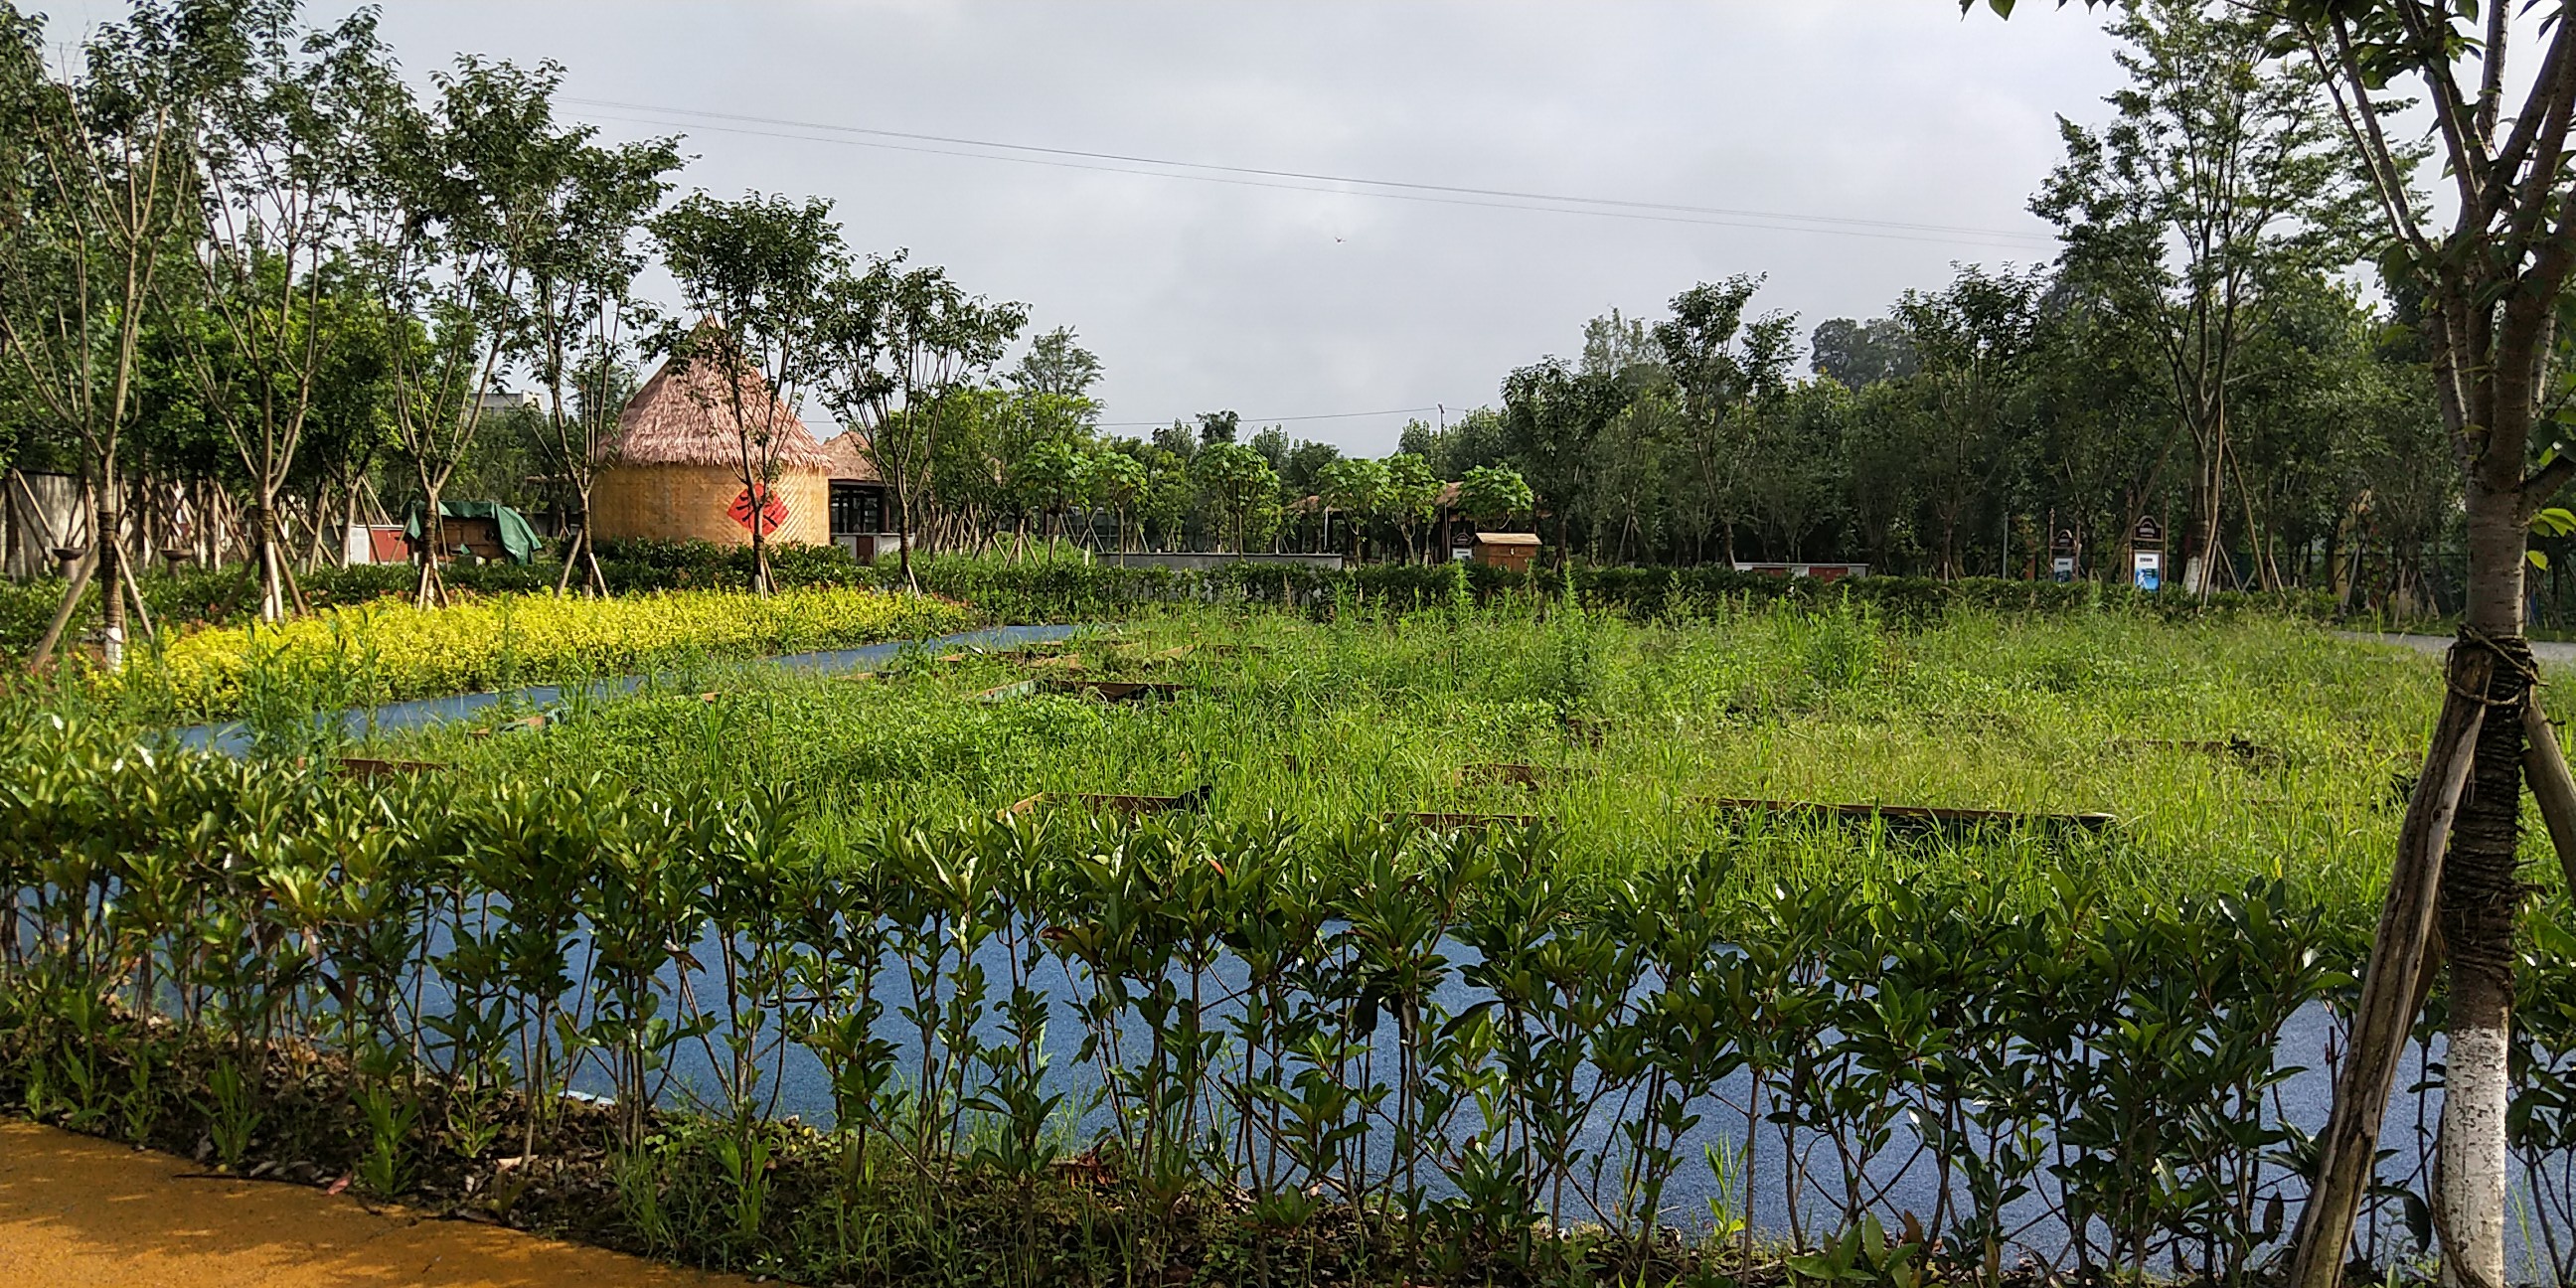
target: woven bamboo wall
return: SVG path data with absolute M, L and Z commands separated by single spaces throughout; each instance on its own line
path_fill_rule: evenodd
M 601 470 L 593 490 L 593 521 L 599 538 L 700 539 L 724 545 L 748 546 L 750 531 L 730 517 L 727 510 L 743 489 L 740 478 L 728 467 L 666 464 L 624 464 Z M 829 540 L 828 481 L 821 470 L 789 470 L 773 486 L 775 496 L 790 509 L 787 522 L 767 534 L 771 542 L 824 544 Z

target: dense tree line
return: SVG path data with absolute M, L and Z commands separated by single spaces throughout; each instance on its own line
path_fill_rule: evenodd
M 1881 569 L 1937 575 L 2048 576 L 2053 555 L 2072 554 L 2085 577 L 2128 577 L 2132 534 L 2148 519 L 2166 534 L 2171 577 L 2194 589 L 2326 587 L 2347 601 L 2413 612 L 2456 600 L 2459 488 L 2445 472 L 2423 468 L 2442 448 L 2442 424 L 2406 284 L 2379 278 L 2360 166 L 2314 67 L 2276 54 L 2272 27 L 2188 0 L 2126 5 L 2111 24 L 2128 78 L 2099 129 L 2064 123 L 2064 158 L 2030 202 L 2060 230 L 2062 253 L 2045 266 L 1959 265 L 1947 285 L 1904 293 L 1880 318 L 1822 320 L 1799 353 L 1793 316 L 1757 311 L 1760 277 L 1742 276 L 1681 291 L 1660 323 L 1609 315 L 1588 325 L 1576 359 L 1545 358 L 1506 377 L 1499 405 L 1439 431 L 1412 426 L 1403 445 L 1446 473 L 1506 463 L 1525 471 L 1564 548 L 1606 562 L 1861 560 Z
M 651 361 L 710 364 L 746 491 L 768 487 L 790 437 L 761 384 L 806 416 L 859 431 L 913 548 L 1025 549 L 1034 540 L 1260 551 L 1293 541 L 1320 488 L 1323 523 L 1362 541 L 1381 517 L 1413 543 L 1441 490 L 1419 461 L 1352 462 L 1268 430 L 1238 444 L 1231 412 L 1152 439 L 1106 440 L 1096 431 L 1101 363 L 1066 326 L 1029 336 L 1027 308 L 982 297 L 901 252 L 853 255 L 827 201 L 761 194 L 671 197 L 681 162 L 675 137 L 612 146 L 554 111 L 562 69 L 464 57 L 418 91 L 400 76 L 369 11 L 317 28 L 292 0 L 152 0 L 93 32 L 66 65 L 47 60 L 40 19 L 0 0 L 0 470 L 77 476 L 100 537 L 70 561 L 63 618 L 95 582 L 113 666 L 129 623 L 152 629 L 133 574 L 168 561 L 247 565 L 270 620 L 300 609 L 299 574 L 338 560 L 348 525 L 417 515 L 440 550 L 442 499 L 496 499 L 555 521 L 560 588 L 606 589 L 587 539 L 592 486 L 617 437 L 617 415 Z M 679 308 L 656 307 L 633 288 L 653 260 L 677 281 Z M 437 564 L 422 562 L 418 600 L 443 598 Z M 755 585 L 766 585 L 766 532 L 754 530 Z M 1512 487 L 1469 494 L 1514 503 Z
M 1511 369 L 1491 406 L 1404 430 L 1397 453 L 1369 460 L 1216 410 L 1133 439 L 1099 430 L 1101 362 L 1066 326 L 1031 333 L 1026 307 L 972 294 L 940 268 L 848 249 L 827 201 L 672 194 L 681 162 L 673 138 L 612 146 L 553 116 L 559 69 L 464 58 L 418 93 L 400 78 L 367 13 L 317 29 L 287 0 L 238 5 L 168 0 L 94 32 L 74 67 L 48 65 L 35 19 L 8 8 L 0 106 L 0 463 L 81 476 L 109 533 L 74 571 L 105 585 L 116 637 L 133 567 L 170 556 L 251 566 L 270 617 L 295 611 L 297 573 L 338 558 L 342 528 L 472 496 L 554 516 L 563 586 L 601 584 L 583 541 L 592 483 L 641 367 L 664 356 L 762 375 L 791 405 L 865 433 L 905 548 L 1017 551 L 1055 540 L 1101 549 L 1332 550 L 1370 559 L 1429 559 L 1444 519 L 1537 529 L 1556 553 L 1609 565 L 1838 560 L 1933 576 L 2046 576 L 2061 553 L 2086 577 L 2122 579 L 2142 520 L 2167 533 L 2170 578 L 2194 589 L 2325 587 L 2349 604 L 2411 612 L 2455 603 L 2463 525 L 2457 480 L 2424 467 L 2444 433 L 2409 277 L 2380 278 L 2361 169 L 2315 70 L 2274 53 L 2264 26 L 2189 0 L 2139 0 L 2114 21 L 2128 78 L 2101 127 L 2064 125 L 2064 158 L 2031 199 L 2063 236 L 2047 265 L 1959 265 L 1948 283 L 1903 293 L 1878 318 L 1803 320 L 1765 307 L 1758 274 L 1688 286 L 1655 318 L 1595 318 L 1570 353 Z M 775 478 L 783 436 L 746 397 L 738 462 L 746 490 Z M 677 310 L 639 299 L 634 280 L 657 259 L 680 285 Z M 2538 519 L 2544 552 L 2574 520 L 2554 509 Z M 421 568 L 420 599 L 441 594 L 435 566 Z
M 2084 578 L 2127 579 L 2141 523 L 2161 530 L 2168 580 L 2191 590 L 2325 588 L 2346 604 L 2410 615 L 2458 604 L 2463 533 L 2457 478 L 2427 468 L 2444 435 L 2408 279 L 2382 277 L 2363 169 L 2315 67 L 2277 52 L 2275 28 L 2193 0 L 2141 0 L 2112 20 L 2128 79 L 2099 128 L 2064 123 L 2064 157 L 2030 201 L 2061 233 L 2061 254 L 2041 265 L 1957 265 L 1949 283 L 1904 293 L 1879 318 L 1827 318 L 1801 337 L 1799 318 L 1760 308 L 1761 276 L 1748 274 L 1679 291 L 1659 321 L 1611 314 L 1588 323 L 1571 358 L 1545 357 L 1505 375 L 1495 404 L 1438 425 L 1408 424 L 1395 455 L 1369 462 L 1271 428 L 1243 437 L 1232 413 L 1212 413 L 1139 440 L 1083 444 L 1020 471 L 1056 531 L 1074 514 L 1081 535 L 1238 548 L 1327 549 L 1420 557 L 1416 535 L 1443 506 L 1476 519 L 1534 522 L 1558 551 L 1600 563 L 1859 561 L 1889 572 L 2047 577 L 2064 555 Z M 2567 515 L 2552 509 L 2536 522 L 2537 563 L 2562 541 Z M 1477 475 L 1527 482 L 1525 501 L 1466 485 Z
M 1749 316 L 1756 279 L 1696 287 L 1673 300 L 1673 320 L 1651 326 L 1614 314 L 1591 322 L 1576 360 L 1546 359 L 1510 373 L 1498 407 L 1471 412 L 1443 429 L 1409 425 L 1402 446 L 1446 478 L 1483 466 L 1513 466 L 1531 481 L 1550 541 L 1601 562 L 1859 561 L 1887 571 L 1934 575 L 2046 576 L 2057 548 L 2077 556 L 2083 576 L 2125 577 L 2132 531 L 2151 518 L 2167 531 L 2177 575 L 2201 555 L 2211 589 L 2327 587 L 2352 598 L 2429 606 L 2438 550 L 2456 522 L 2457 489 L 2420 464 L 2439 439 L 2429 383 L 2411 348 L 2353 285 L 2317 273 L 2268 284 L 2236 360 L 2222 473 L 2204 492 L 2197 444 L 2175 407 L 2157 351 L 2080 268 L 2015 269 L 1965 265 L 1939 290 L 1906 293 L 1881 319 L 1831 319 L 1814 327 L 1801 365 L 1786 315 Z

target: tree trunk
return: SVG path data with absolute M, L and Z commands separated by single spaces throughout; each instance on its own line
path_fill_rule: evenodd
M 102 598 L 102 663 L 109 672 L 121 670 L 124 661 L 127 623 L 126 598 L 126 572 L 115 527 L 122 522 L 122 514 L 111 501 L 97 512 L 98 529 L 95 539 Z
M 2490 689 L 2495 657 L 2485 649 L 2454 646 L 2446 664 L 2446 698 L 2409 804 L 2343 1066 L 2338 1070 L 2329 1120 L 2318 1138 L 2320 1172 L 2300 1216 L 2289 1281 L 2293 1288 L 2331 1288 L 2338 1280 L 2359 1206 L 2374 1173 L 2377 1144 L 2388 1097 L 2418 1010 L 2444 873 L 2445 851 L 2485 724 L 2486 708 L 2480 698 Z
M 115 455 L 112 449 L 101 463 L 101 472 L 93 518 L 92 543 L 98 565 L 102 597 L 102 663 L 108 672 L 120 671 L 124 662 L 127 622 L 125 581 L 128 574 L 122 558 L 122 528 L 124 519 L 121 486 Z
M 2511 1019 L 2515 917 L 2521 891 L 2516 875 L 2523 740 L 2520 712 L 2531 682 L 2529 650 L 2517 636 L 2462 646 L 2491 648 L 2498 657 L 2484 695 L 2496 718 L 2483 722 L 2471 783 L 2456 822 L 2441 887 L 2440 919 L 2449 977 L 2449 1045 L 2435 1169 L 2435 1220 L 2443 1255 L 2444 1282 L 2452 1288 L 2503 1288 L 2505 1195 L 2509 1162 L 2505 1126 L 2510 1089 L 2507 1060 Z
M 419 478 L 423 494 L 423 509 L 421 551 L 422 563 L 416 594 L 416 607 L 425 609 L 437 606 L 445 601 L 444 585 L 439 570 L 439 558 L 445 553 L 442 505 L 440 493 L 443 480 L 434 482 L 424 471 Z
M 894 485 L 896 506 L 899 570 L 907 589 L 916 595 L 919 590 L 910 561 L 912 511 L 910 491 L 905 485 L 904 472 L 899 466 L 895 471 Z
M 2516 873 L 2523 749 L 2522 710 L 2536 674 L 2521 632 L 2526 548 L 2524 454 L 2536 407 L 2537 355 L 2548 351 L 2548 312 L 2518 298 L 2504 310 L 2497 334 L 2446 321 L 2441 336 L 2455 344 L 2465 336 L 2494 342 L 2470 346 L 2490 365 L 2461 381 L 2469 397 L 2452 439 L 2461 447 L 2469 566 L 2460 638 L 2494 653 L 2497 667 L 2484 693 L 2492 718 L 2481 733 L 2471 790 L 2457 821 L 2442 890 L 2441 922 L 2449 960 L 2450 1008 L 2444 1098 L 2435 1166 L 2434 1222 L 2442 1253 L 2444 1282 L 2457 1288 L 2503 1288 L 2505 1189 L 2510 1161 L 2505 1134 L 2515 926 L 2521 890 Z M 2447 345 L 2441 350 L 2455 373 L 2468 356 Z M 2445 304 L 2445 317 L 2467 318 L 2474 310 Z M 2465 417 L 2482 412 L 2483 427 L 2472 429 Z
M 2524 743 L 2522 713 L 2535 674 L 2528 646 L 2520 637 L 2525 534 L 2520 518 L 2520 451 L 2502 471 L 2481 460 L 2468 471 L 2467 492 L 2470 566 L 2461 645 L 2491 650 L 2497 662 L 2484 692 L 2491 718 L 2481 731 L 2471 785 L 2456 822 L 2442 884 L 2440 916 L 2449 969 L 2449 1046 L 2435 1170 L 2434 1215 L 2446 1284 L 2454 1288 L 2503 1288 L 2505 1192 L 2510 1163 L 2505 1131 L 2516 917 L 2522 890 L 2516 872 Z
M 285 598 L 283 588 L 283 570 L 278 554 L 273 493 L 264 491 L 255 500 L 249 524 L 252 557 L 257 562 L 260 588 L 260 620 L 274 625 L 285 617 Z

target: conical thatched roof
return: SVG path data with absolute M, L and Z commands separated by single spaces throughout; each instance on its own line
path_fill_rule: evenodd
M 835 481 L 882 482 L 882 475 L 867 450 L 868 439 L 864 433 L 854 429 L 845 431 L 821 443 L 828 462 L 828 477 Z
M 625 405 L 610 463 L 696 465 L 734 467 L 740 464 L 741 446 L 734 419 L 734 392 L 716 362 L 703 356 L 691 362 L 675 356 L 664 362 Z M 743 419 L 756 440 L 765 432 L 774 438 L 779 466 L 786 469 L 821 470 L 831 463 L 825 451 L 793 411 L 775 397 L 768 383 L 755 368 L 743 373 L 740 394 Z

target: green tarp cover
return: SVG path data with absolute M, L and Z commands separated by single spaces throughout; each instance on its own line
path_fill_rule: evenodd
M 530 564 L 540 541 L 532 527 L 520 513 L 506 505 L 490 501 L 441 501 L 440 508 L 442 519 L 488 519 L 494 522 L 502 548 L 512 563 Z M 422 517 L 416 505 L 406 520 L 405 536 L 417 543 L 422 533 Z

